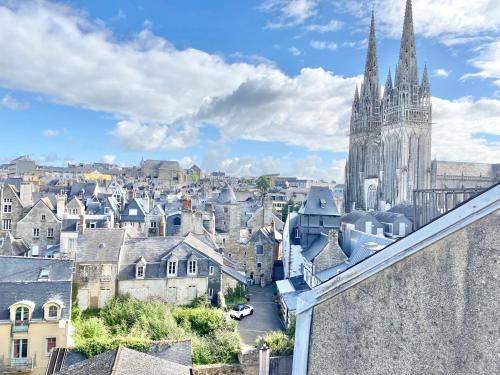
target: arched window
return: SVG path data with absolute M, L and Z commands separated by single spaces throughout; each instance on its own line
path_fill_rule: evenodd
M 368 187 L 367 196 L 367 209 L 370 210 L 374 210 L 376 207 L 376 198 L 377 188 L 375 185 L 371 185 Z
M 30 320 L 29 319 L 29 310 L 27 307 L 21 306 L 16 308 L 15 319 L 16 322 L 21 322 Z
M 58 307 L 55 305 L 50 305 L 48 308 L 48 319 L 57 319 L 58 317 Z

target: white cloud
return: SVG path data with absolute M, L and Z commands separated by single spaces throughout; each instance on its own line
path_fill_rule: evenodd
M 29 104 L 27 103 L 16 100 L 10 93 L 8 93 L 4 95 L 0 101 L 0 106 L 1 108 L 5 108 L 13 110 L 24 110 L 28 108 L 29 108 Z
M 317 14 L 317 7 L 319 0 L 266 0 L 261 4 L 260 9 L 267 12 L 279 13 L 278 21 L 268 23 L 267 28 L 280 28 L 294 26 L 301 24 L 311 17 Z
M 197 130 L 194 126 L 185 125 L 177 126 L 173 125 L 151 124 L 145 124 L 137 121 L 121 120 L 116 126 L 113 133 L 123 144 L 128 151 L 154 151 L 166 149 L 181 149 L 196 143 L 197 139 Z
M 466 97 L 452 101 L 433 97 L 433 118 L 434 122 L 432 138 L 433 142 L 432 152 L 439 160 L 458 160 L 493 163 L 500 163 L 500 146 L 498 142 L 490 141 L 485 137 L 477 134 L 490 134 L 496 137 L 500 136 L 500 100 L 484 98 L 476 100 Z
M 114 164 L 116 160 L 116 155 L 108 154 L 104 154 L 106 155 L 103 155 L 101 160 L 102 160 L 103 163 L 112 164 Z
M 438 38 L 443 41 L 452 39 L 479 36 L 484 33 L 500 31 L 500 3 L 496 0 L 442 0 L 438 1 L 432 0 L 413 1 L 413 13 L 415 32 L 426 37 Z M 383 33 L 395 38 L 400 38 L 402 31 L 405 1 L 399 0 L 378 0 L 375 8 L 378 29 Z M 336 4 L 338 8 L 349 12 L 354 15 L 368 19 L 371 8 L 371 0 L 354 1 L 350 0 L 337 0 Z
M 57 137 L 60 133 L 60 131 L 56 129 L 46 129 L 43 131 L 43 135 L 46 137 Z
M 322 25 L 318 24 L 308 25 L 305 29 L 309 31 L 322 33 L 331 32 L 340 30 L 343 26 L 343 22 L 342 22 L 338 20 L 331 20 L 328 24 L 324 24 Z
M 182 168 L 187 169 L 191 167 L 194 163 L 194 162 L 192 158 L 188 156 L 184 156 L 179 162 Z
M 469 62 L 480 71 L 473 73 L 467 74 L 462 77 L 463 79 L 474 78 L 489 78 L 494 79 L 497 86 L 500 86 L 500 39 L 492 43 L 487 44 L 480 49 L 478 56 Z
M 343 42 L 342 45 L 344 47 L 362 49 L 366 49 L 368 45 L 368 39 L 366 38 L 361 40 L 348 42 Z
M 290 47 L 289 49 L 290 53 L 294 56 L 298 56 L 301 55 L 301 51 L 298 48 L 294 47 Z
M 446 78 L 450 76 L 451 71 L 441 68 L 437 69 L 436 68 L 433 72 L 433 76 L 437 77 Z
M 310 46 L 313 48 L 323 50 L 335 50 L 337 49 L 337 45 L 335 42 L 321 41 L 313 40 L 310 42 Z

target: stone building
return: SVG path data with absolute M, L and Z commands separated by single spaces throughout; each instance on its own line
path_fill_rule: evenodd
M 500 237 L 497 232 L 500 225 L 500 184 L 493 187 L 436 219 L 424 227 L 397 241 L 311 290 L 300 295 L 297 304 L 297 319 L 293 369 L 293 375 L 344 374 L 492 374 L 500 373 L 498 354 L 500 335 L 498 320 L 500 285 L 498 278 L 500 271 Z
M 482 187 L 486 188 L 500 181 L 500 164 L 474 163 L 447 161 L 443 161 L 433 160 L 431 166 L 431 187 L 438 189 L 469 188 L 473 188 Z
M 429 188 L 431 183 L 431 137 L 432 117 L 429 82 L 426 66 L 420 81 L 416 56 L 411 0 L 407 0 L 399 58 L 396 68 L 394 84 L 389 70 L 382 98 L 380 94 L 378 66 L 376 50 L 375 19 L 373 13 L 371 24 L 364 78 L 360 91 L 356 88 L 352 109 L 349 144 L 349 156 L 346 168 L 346 190 L 345 209 L 348 213 L 353 209 L 385 209 L 386 204 L 392 205 L 411 200 L 412 190 L 417 189 Z
M 281 234 L 279 234 L 273 226 L 265 226 L 256 231 L 247 239 L 240 241 L 238 249 L 232 252 L 231 259 L 237 267 L 239 269 L 245 272 L 245 275 L 250 279 L 252 283 L 265 285 L 273 282 L 273 273 L 276 249 L 276 246 L 280 246 L 280 242 L 277 237 L 281 238 Z
M 51 247 L 59 244 L 62 219 L 56 215 L 56 209 L 51 201 L 47 196 L 39 200 L 18 223 L 15 235 L 15 237 L 23 239 L 30 247 L 32 256 L 43 256 L 46 250 Z
M 109 300 L 117 295 L 117 287 L 120 256 L 124 244 L 126 232 L 125 229 L 84 229 L 78 236 L 76 247 L 71 250 L 70 257 L 75 260 L 75 267 L 76 271 L 74 279 L 77 289 L 77 299 L 78 307 L 82 310 L 89 308 L 104 307 Z
M 16 233 L 17 229 L 17 224 L 21 219 L 23 215 L 23 205 L 14 186 L 9 184 L 0 185 L 0 233 L 8 231 L 12 233 Z
M 180 165 L 178 161 L 149 160 L 145 160 L 141 162 L 141 175 L 144 177 L 155 180 L 168 189 L 178 189 L 187 183 L 187 175 Z
M 246 284 L 246 280 L 244 276 L 231 267 L 221 254 L 202 240 L 190 234 L 185 237 L 170 236 L 162 238 L 142 238 L 126 239 L 121 259 L 118 283 L 118 294 L 128 294 L 139 299 L 145 299 L 155 297 L 174 304 L 187 304 L 197 297 L 206 295 L 212 303 L 217 303 L 219 291 L 223 293 L 226 287 L 236 287 L 238 282 Z

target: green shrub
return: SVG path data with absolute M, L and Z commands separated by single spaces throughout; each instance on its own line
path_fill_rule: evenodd
M 109 334 L 109 331 L 102 319 L 96 317 L 92 317 L 88 319 L 83 319 L 79 321 L 75 324 L 75 339 L 78 340 L 78 339 L 95 340 L 101 338 L 108 338 Z
M 109 350 L 115 349 L 122 346 L 139 351 L 145 352 L 149 350 L 152 345 L 150 340 L 141 339 L 125 337 L 113 337 L 111 338 L 102 338 L 90 340 L 83 341 L 76 344 L 76 350 L 84 354 L 88 357 L 91 357 Z
M 185 329 L 202 336 L 213 332 L 218 329 L 224 328 L 234 332 L 235 326 L 231 321 L 227 319 L 226 315 L 223 311 L 215 309 L 209 309 L 201 307 L 194 308 L 186 307 L 178 307 L 173 311 L 173 315 L 178 324 Z
M 229 287 L 226 291 L 225 298 L 226 304 L 230 307 L 234 305 L 241 304 L 243 304 L 247 302 L 246 295 L 246 289 L 244 285 L 240 283 L 238 283 L 236 287 L 234 289 Z
M 232 332 L 221 329 L 203 337 L 195 336 L 192 341 L 193 353 L 193 363 L 197 365 L 220 363 L 232 363 L 237 362 L 241 346 L 240 337 L 236 332 Z
M 275 331 L 266 334 L 263 339 L 267 346 L 269 347 L 271 356 L 285 356 L 293 354 L 294 344 L 294 338 L 289 336 L 285 333 L 281 331 Z M 256 344 L 257 345 L 261 344 L 258 341 Z

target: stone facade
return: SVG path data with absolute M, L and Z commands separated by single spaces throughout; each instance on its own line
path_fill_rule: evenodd
M 500 222 L 500 210 L 495 211 L 430 245 L 317 305 L 313 309 L 311 328 L 308 374 L 489 374 L 500 373 L 500 364 L 497 350 L 500 346 L 500 328 L 498 321 L 500 286 L 498 279 L 500 272 L 500 238 L 497 233 Z
M 17 233 L 17 224 L 22 217 L 23 213 L 23 206 L 14 187 L 11 185 L 0 185 L 0 232 L 4 232 L 9 231 L 12 233 Z
M 373 13 L 372 18 L 364 78 L 360 93 L 356 87 L 352 110 L 350 129 L 349 157 L 346 167 L 346 188 L 345 211 L 350 212 L 353 208 L 370 209 L 385 208 L 386 203 L 392 205 L 411 200 L 412 189 L 430 188 L 431 138 L 431 130 L 432 118 L 430 96 L 430 88 L 426 66 L 419 82 L 413 27 L 411 0 L 407 1 L 400 53 L 393 86 L 391 73 L 389 71 L 382 99 L 380 93 L 375 32 L 375 21 Z
M 475 163 L 471 163 L 447 161 L 441 161 L 433 160 L 431 166 L 431 182 L 432 188 L 442 189 L 461 188 L 473 188 L 482 187 L 486 188 L 500 181 L 500 164 Z
M 22 219 L 18 222 L 16 230 L 15 237 L 23 239 L 32 249 L 32 255 L 40 255 L 51 246 L 59 244 L 61 228 L 61 220 L 56 216 L 55 211 L 50 202 L 47 198 L 43 198 L 38 201 Z

